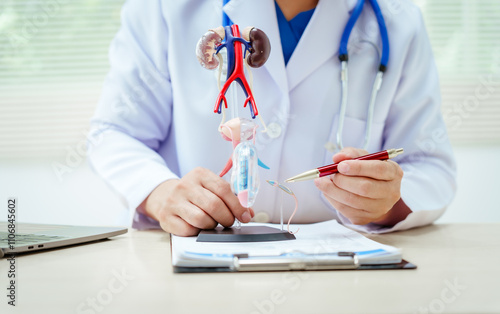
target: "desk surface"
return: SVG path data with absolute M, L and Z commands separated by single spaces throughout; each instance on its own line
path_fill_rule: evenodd
M 17 278 L 17 307 L 7 306 L 6 287 L 8 263 L 6 259 L 0 260 L 0 282 L 2 287 L 0 312 L 5 313 L 239 313 L 441 313 L 500 313 L 500 224 L 467 224 L 447 225 L 443 224 L 384 235 L 369 236 L 374 240 L 401 248 L 405 258 L 419 266 L 416 270 L 345 271 L 193 274 L 173 274 L 170 259 L 169 235 L 160 231 L 133 231 L 110 240 L 40 253 L 16 256 Z

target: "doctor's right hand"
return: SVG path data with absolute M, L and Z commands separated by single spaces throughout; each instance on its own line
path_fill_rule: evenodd
M 197 235 L 201 229 L 214 229 L 219 223 L 225 227 L 232 226 L 235 218 L 244 223 L 248 223 L 255 214 L 251 208 L 244 208 L 231 190 L 229 183 L 208 169 L 202 168 L 196 168 L 180 179 L 167 180 L 156 187 L 141 205 L 139 211 L 158 221 L 164 231 L 181 236 L 190 236 Z

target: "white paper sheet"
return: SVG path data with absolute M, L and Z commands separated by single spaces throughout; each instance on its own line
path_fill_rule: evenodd
M 233 254 L 247 254 L 251 256 L 276 256 L 286 253 L 318 254 L 344 252 L 357 252 L 361 264 L 374 264 L 397 263 L 401 261 L 400 251 L 394 247 L 382 244 L 369 239 L 357 232 L 340 225 L 336 220 L 303 225 L 290 225 L 290 230 L 296 230 L 300 228 L 299 232 L 295 234 L 296 240 L 264 242 L 196 242 L 196 237 L 186 237 L 172 236 L 172 262 L 174 266 L 193 267 L 225 267 L 231 265 Z M 279 229 L 279 225 L 269 224 L 252 224 L 274 227 Z

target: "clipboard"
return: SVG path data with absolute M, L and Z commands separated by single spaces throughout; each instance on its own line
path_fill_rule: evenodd
M 240 272 L 259 272 L 282 271 L 310 271 L 355 270 L 388 270 L 411 269 L 417 269 L 416 265 L 403 259 L 400 263 L 392 264 L 372 264 L 360 265 L 357 267 L 341 267 L 337 265 L 327 265 L 324 267 L 318 268 L 308 267 L 298 268 L 296 263 L 294 267 L 284 267 L 278 270 L 276 267 L 268 268 L 264 265 L 254 269 L 245 271 L 233 269 L 228 267 L 189 267 L 173 266 L 173 273 L 214 273 L 221 272 L 226 273 L 231 272 L 235 273 Z
M 232 242 L 197 242 L 195 237 L 182 237 L 171 235 L 170 240 L 173 273 L 249 272 L 284 271 L 293 271 L 356 270 L 416 269 L 416 265 L 404 260 L 400 250 L 394 247 L 373 241 L 356 232 L 341 225 L 334 220 L 317 223 L 301 225 L 301 232 L 296 234 L 296 239 L 292 241 L 273 241 L 264 243 L 260 242 L 253 243 L 247 242 L 236 243 Z
M 357 254 L 352 252 L 339 252 L 336 254 L 324 254 L 308 255 L 286 254 L 278 256 L 257 256 L 251 257 L 247 254 L 234 254 L 232 261 L 232 265 L 228 267 L 191 267 L 173 266 L 174 273 L 201 273 L 224 272 L 258 272 L 281 271 L 315 271 L 338 270 L 377 270 L 400 269 L 417 269 L 416 265 L 403 259 L 400 263 L 378 264 L 360 264 L 359 259 Z

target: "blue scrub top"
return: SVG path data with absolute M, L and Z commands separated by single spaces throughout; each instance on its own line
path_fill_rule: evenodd
M 285 62 L 285 66 L 287 64 L 303 33 L 307 26 L 307 25 L 313 14 L 315 9 L 314 8 L 308 11 L 302 12 L 297 15 L 291 20 L 287 21 L 278 4 L 275 2 L 278 23 L 282 48 Z

